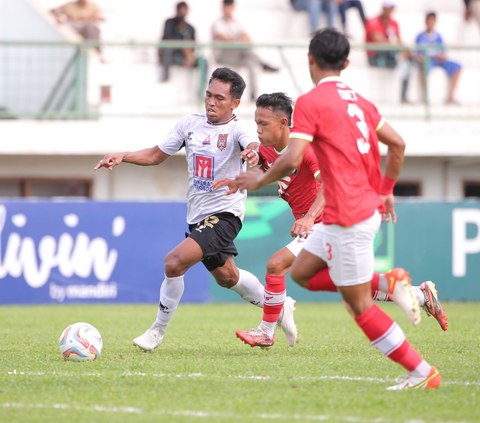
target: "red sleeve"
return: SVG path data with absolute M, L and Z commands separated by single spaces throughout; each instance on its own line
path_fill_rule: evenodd
M 320 171 L 316 158 L 316 157 L 312 149 L 311 145 L 308 145 L 304 155 L 304 165 L 308 168 L 310 172 L 313 177 L 316 177 Z
M 315 104 L 313 104 L 305 94 L 297 100 L 293 115 L 293 126 L 290 132 L 290 138 L 297 138 L 312 141 L 316 133 L 318 119 L 315 115 Z

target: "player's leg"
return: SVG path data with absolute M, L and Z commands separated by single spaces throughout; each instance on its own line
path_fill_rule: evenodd
M 165 278 L 160 288 L 160 297 L 156 320 L 148 330 L 142 335 L 133 340 L 133 344 L 145 351 L 150 351 L 158 347 L 161 343 L 166 332 L 169 323 L 174 313 L 177 308 L 184 291 L 184 275 L 187 270 L 195 264 L 202 260 L 203 254 L 201 247 L 195 240 L 189 237 L 183 241 L 167 254 L 165 261 Z
M 259 326 L 248 331 L 237 331 L 235 335 L 248 345 L 266 348 L 273 346 L 275 335 L 275 329 L 277 324 L 281 327 L 285 334 L 289 345 L 293 347 L 295 345 L 297 337 L 297 331 L 293 316 L 295 301 L 290 297 L 286 297 L 285 276 L 294 260 L 295 256 L 286 246 L 273 255 L 268 261 L 267 266 L 266 285 L 264 289 L 263 319 Z
M 214 268 L 207 268 L 220 286 L 230 289 L 238 294 L 246 301 L 259 307 L 263 307 L 264 297 L 264 288 L 256 276 L 246 270 L 237 268 L 232 255 L 228 255 L 222 265 Z M 222 252 L 216 257 L 220 257 L 225 254 Z M 224 260 L 220 259 L 220 263 Z
M 372 217 L 349 228 L 341 228 L 333 225 L 326 237 L 326 241 L 331 245 L 331 259 L 329 263 L 333 280 L 355 317 L 356 322 L 370 340 L 371 344 L 389 358 L 403 367 L 410 373 L 405 380 L 389 389 L 428 388 L 435 388 L 441 383 L 441 378 L 436 369 L 426 362 L 414 348 L 410 345 L 401 329 L 389 316 L 373 303 L 371 296 L 370 278 L 373 273 L 374 261 L 373 242 L 381 220 L 380 216 L 377 211 Z
M 411 286 L 411 291 L 417 299 L 419 304 L 424 310 L 429 317 L 432 316 L 436 319 L 442 329 L 446 331 L 448 327 L 448 320 L 444 309 L 438 298 L 438 292 L 433 281 L 425 281 L 419 286 L 415 286 L 411 285 L 411 280 L 407 272 L 401 268 L 396 268 L 391 271 L 383 274 L 378 273 L 374 273 L 371 285 L 373 299 L 377 301 L 393 301 L 398 305 L 410 316 L 410 301 L 407 299 L 410 294 L 410 290 L 403 287 L 396 289 L 396 286 L 404 285 L 406 284 Z M 392 294 L 390 291 L 392 288 L 396 290 Z

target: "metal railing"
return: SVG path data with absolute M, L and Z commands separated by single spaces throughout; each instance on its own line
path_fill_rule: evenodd
M 175 116 L 184 114 L 183 108 L 202 110 L 204 94 L 209 71 L 223 64 L 215 62 L 212 52 L 217 49 L 253 49 L 279 66 L 280 72 L 268 75 L 258 71 L 260 92 L 284 91 L 294 98 L 312 88 L 306 60 L 307 43 L 256 44 L 202 43 L 175 41 L 165 41 L 158 43 L 142 43 L 84 42 L 77 44 L 57 42 L 24 42 L 0 41 L 0 119 L 94 119 L 111 116 L 133 117 L 160 116 Z M 441 99 L 448 87 L 448 77 L 438 72 L 429 72 L 429 46 L 402 47 L 372 44 L 352 45 L 349 66 L 343 75 L 347 84 L 377 105 L 383 114 L 390 118 L 421 119 L 470 119 L 480 117 L 480 47 L 450 47 L 446 53 L 453 55 L 463 66 L 457 97 L 461 105 L 452 107 L 444 105 Z M 157 49 L 176 49 L 193 48 L 199 60 L 195 68 L 187 69 L 175 66 L 169 83 L 159 83 Z M 373 67 L 368 60 L 366 51 L 392 53 L 397 56 L 399 65 L 394 69 L 391 64 L 379 62 Z M 399 72 L 410 73 L 410 95 L 413 104 L 401 104 L 402 77 Z M 421 51 L 426 59 L 422 64 L 400 58 L 407 53 Z M 239 72 L 246 75 L 245 68 L 239 67 Z

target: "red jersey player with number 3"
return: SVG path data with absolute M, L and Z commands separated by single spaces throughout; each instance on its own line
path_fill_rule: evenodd
M 291 208 L 296 220 L 291 230 L 291 235 L 296 239 L 272 255 L 267 264 L 266 287 L 263 307 L 264 311 L 263 319 L 259 326 L 248 331 L 237 331 L 236 335 L 248 345 L 266 348 L 273 346 L 275 339 L 275 328 L 277 320 L 285 316 L 280 315 L 284 301 L 291 304 L 283 309 L 283 313 L 294 311 L 294 300 L 286 296 L 285 276 L 302 249 L 307 237 L 315 231 L 319 226 L 324 205 L 324 198 L 320 188 L 320 170 L 314 153 L 310 145 L 306 150 L 301 164 L 288 175 L 278 181 L 279 196 L 287 202 Z M 242 152 L 242 157 L 248 159 L 252 167 L 260 163 L 263 171 L 268 171 L 287 149 L 294 103 L 286 94 L 278 92 L 259 96 L 256 102 L 255 118 L 260 146 L 257 152 L 247 149 Z M 416 325 L 420 322 L 419 309 L 415 297 L 428 315 L 436 317 L 443 330 L 447 330 L 447 321 L 445 313 L 438 299 L 434 282 L 428 281 L 413 287 L 405 269 L 397 268 L 384 274 L 374 273 L 371 285 L 373 299 L 381 301 L 393 301 L 403 309 L 413 324 Z M 307 288 L 312 291 L 321 291 L 338 292 L 330 276 L 327 267 L 311 278 Z M 297 336 L 297 330 L 292 316 L 285 320 L 290 323 L 285 333 L 290 346 L 294 346 Z M 214 182 L 212 187 L 229 186 L 228 195 L 237 191 L 235 181 L 225 179 Z M 394 292 L 389 292 L 391 286 L 396 286 Z M 250 172 L 249 176 L 256 175 Z
M 340 73 L 348 65 L 349 43 L 345 36 L 333 28 L 326 28 L 316 33 L 310 43 L 308 57 L 310 74 L 317 87 L 298 99 L 294 114 L 294 125 L 291 131 L 289 146 L 268 172 L 248 176 L 248 172 L 237 177 L 240 188 L 256 189 L 285 177 L 302 162 L 307 146 L 311 143 L 322 173 L 326 203 L 320 227 L 310 235 L 291 269 L 292 278 L 302 286 L 307 287 L 310 279 L 318 272 L 327 266 L 331 277 L 356 322 L 375 348 L 407 370 L 409 374 L 388 389 L 422 389 L 439 387 L 442 379 L 437 369 L 424 360 L 406 339 L 402 329 L 372 301 L 370 282 L 373 278 L 374 256 L 373 242 L 383 217 L 388 221 L 390 217 L 396 222 L 394 206 L 393 188 L 402 168 L 405 144 L 402 138 L 379 114 L 375 106 L 344 84 L 339 77 Z M 385 175 L 382 180 L 378 140 L 388 146 Z

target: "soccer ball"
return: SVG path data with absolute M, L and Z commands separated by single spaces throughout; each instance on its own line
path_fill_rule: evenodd
M 79 322 L 67 327 L 60 336 L 59 343 L 60 352 L 66 360 L 79 361 L 93 361 L 100 355 L 103 346 L 103 342 L 99 331 L 93 326 L 87 323 Z

